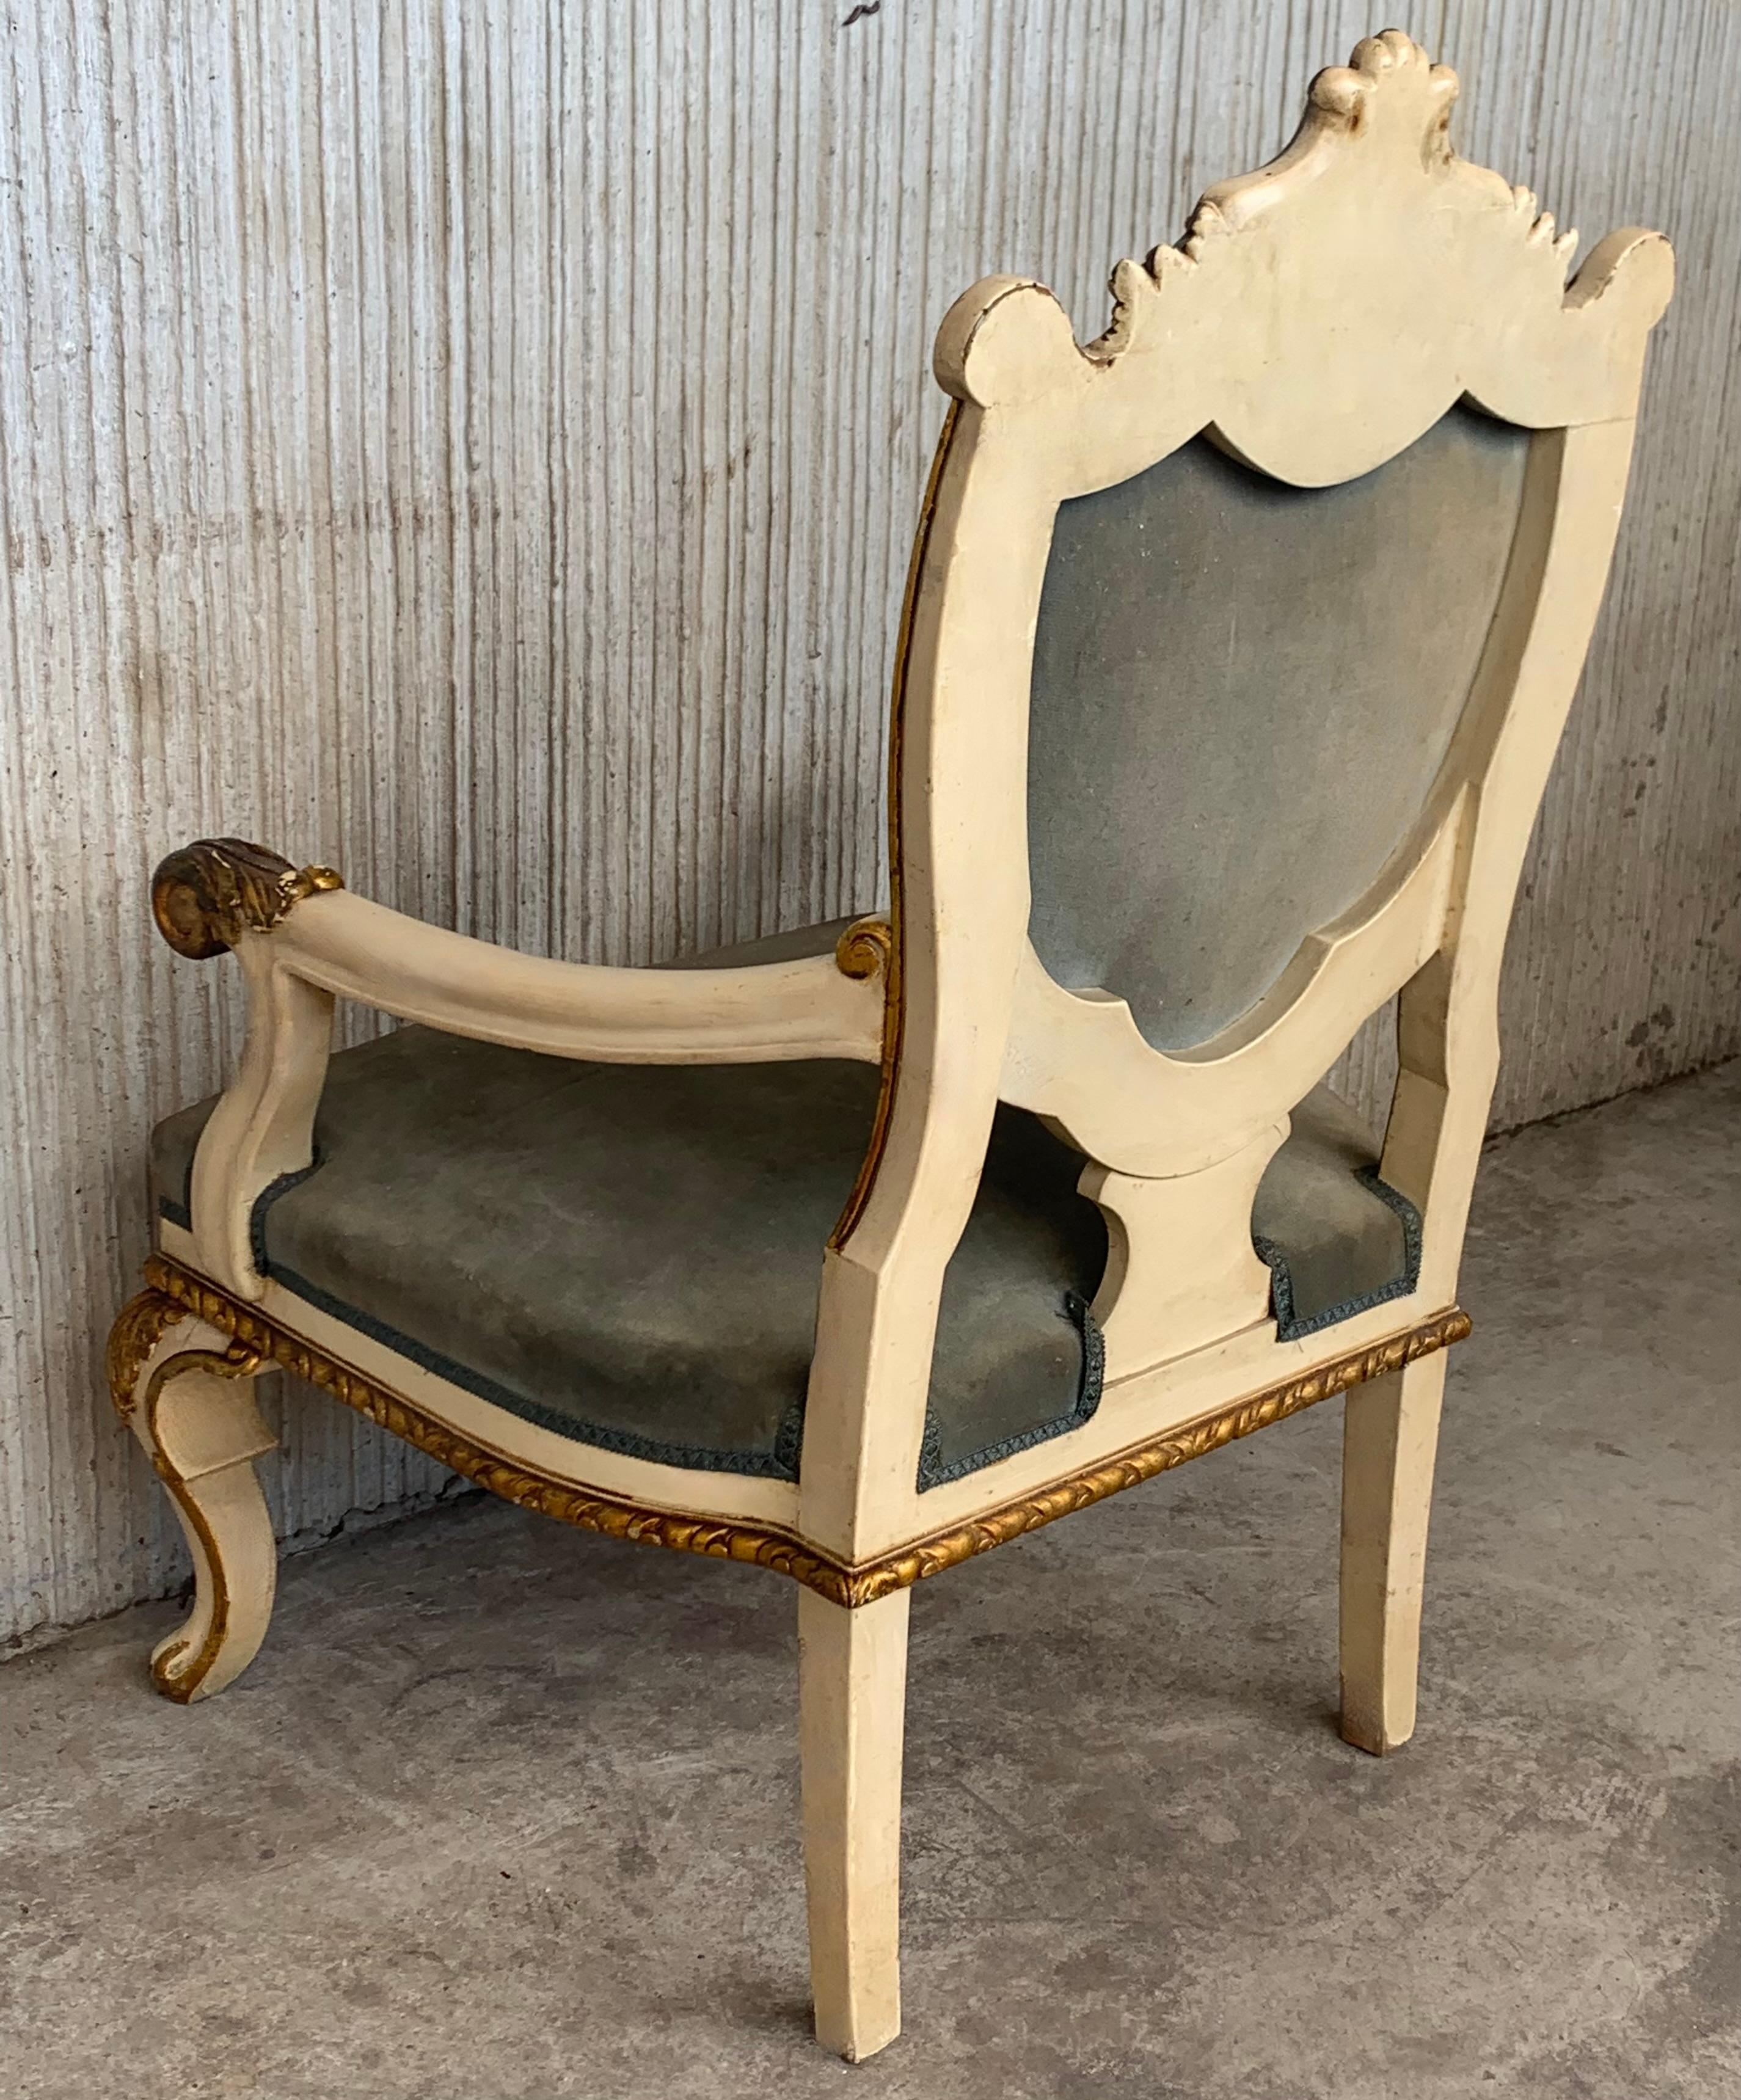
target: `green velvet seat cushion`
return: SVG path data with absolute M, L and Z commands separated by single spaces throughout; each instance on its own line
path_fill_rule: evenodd
M 665 1067 L 583 1064 L 408 1027 L 334 1057 L 316 1123 L 316 1167 L 269 1189 L 255 1210 L 256 1258 L 263 1269 L 307 1301 L 522 1417 L 586 1442 L 683 1465 L 794 1478 L 824 1245 L 868 1145 L 878 1083 L 874 1068 L 842 1061 Z M 979 1201 L 949 1272 L 939 1331 L 927 1451 L 940 1469 L 1072 1426 L 1098 1398 L 1066 1297 L 1092 1298 L 1105 1258 L 1100 1213 L 1074 1189 L 1081 1161 L 1023 1112 L 999 1114 Z M 153 1166 L 165 1214 L 184 1221 L 188 1174 L 209 1102 L 169 1119 L 156 1133 Z
M 443 1376 L 529 1420 L 583 1442 L 686 1466 L 796 1478 L 824 1246 L 867 1145 L 877 1087 L 874 1069 L 845 1062 L 656 1067 L 582 1064 L 408 1026 L 334 1057 L 316 1124 L 316 1165 L 274 1185 L 255 1207 L 255 1260 L 295 1295 Z M 921 1485 L 955 1477 L 1089 1418 L 1099 1397 L 1098 1339 L 1085 1312 L 1105 1264 L 1105 1232 L 1097 1208 L 1075 1190 L 1081 1158 L 1023 1111 L 1000 1109 L 974 1211 L 945 1279 L 930 1395 Z M 1297 1289 L 1312 1307 L 1342 1276 L 1368 1289 L 1394 1213 L 1306 1132 L 1271 1168 L 1259 1207 L 1270 1229 L 1287 1235 Z M 173 1115 L 153 1135 L 153 1173 L 162 1215 L 185 1224 L 192 1153 L 211 1103 Z M 1314 1220 L 1319 1202 L 1346 1259 L 1341 1261 Z

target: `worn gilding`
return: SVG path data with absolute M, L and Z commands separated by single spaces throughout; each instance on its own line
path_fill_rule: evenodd
M 197 1648 L 184 1639 L 170 1638 L 152 1656 L 151 1676 L 158 1692 L 179 1704 L 193 1701 L 223 1648 L 228 1630 L 232 1600 L 223 1555 L 197 1497 L 188 1493 L 186 1478 L 164 1449 L 157 1427 L 158 1405 L 170 1382 L 192 1371 L 226 1378 L 249 1378 L 261 1370 L 263 1357 L 247 1341 L 233 1338 L 223 1350 L 195 1349 L 172 1353 L 155 1367 L 140 1390 L 140 1374 L 163 1335 L 176 1324 L 201 1314 L 154 1284 L 129 1301 L 114 1322 L 108 1341 L 107 1366 L 112 1400 L 122 1419 L 130 1425 L 139 1414 L 153 1467 L 198 1545 L 210 1579 L 210 1617 Z
M 342 878 L 332 868 L 317 865 L 298 868 L 269 849 L 237 837 L 201 840 L 167 856 L 153 871 L 151 895 L 153 918 L 164 939 L 175 952 L 190 960 L 208 960 L 233 948 L 247 932 L 267 932 L 281 922 L 297 902 L 309 894 L 343 888 Z
M 148 1290 L 124 1310 L 116 1333 L 141 1334 L 153 1319 L 196 1315 L 243 1345 L 232 1361 L 240 1369 L 272 1361 L 320 1388 L 447 1466 L 512 1502 L 605 1535 L 771 1568 L 849 1608 L 871 1603 L 1328 1398 L 1465 1338 L 1469 1317 L 1455 1306 L 1413 1327 L 1267 1388 L 988 1511 L 985 1515 L 862 1563 L 845 1564 L 780 1529 L 654 1507 L 562 1480 L 484 1449 L 393 1392 L 161 1255 L 147 1264 Z M 131 1339 L 115 1345 L 119 1356 L 137 1345 Z
M 10 533 L 0 614 L 12 833 L 29 841 L 33 876 L 0 893 L 15 1082 L 31 1117 L 0 1219 L 16 1350 L 0 1434 L 2 1639 L 28 1642 L 175 1586 L 183 1570 L 151 1484 L 107 1462 L 86 1363 L 112 1314 L 89 1281 L 148 1234 L 140 1153 L 148 1114 L 215 1088 L 235 1053 L 228 992 L 169 977 L 135 941 L 136 890 L 169 840 L 217 828 L 314 840 L 373 893 L 531 950 L 626 964 L 853 909 L 882 893 L 880 767 L 891 636 L 937 410 L 920 351 L 940 299 L 995 261 L 1043 275 L 1090 334 L 1100 325 L 1106 260 L 1182 227 L 1204 174 L 1244 166 L 1329 48 L 1322 9 L 1054 8 L 1031 35 L 994 7 L 890 7 L 855 24 L 698 0 L 691 37 L 649 38 L 643 11 L 475 1 L 357 14 L 334 0 L 200 11 L 213 37 L 163 34 L 166 10 L 137 0 L 44 0 L 13 13 L 0 101 Z M 1526 872 L 1507 959 L 1496 1127 L 1508 1128 L 1734 1054 L 1741 945 L 1734 834 L 1741 743 L 1730 734 L 1741 448 L 1721 440 L 1741 251 L 1741 186 L 1725 179 L 1741 92 L 1741 11 L 1634 0 L 1584 10 L 1525 0 L 1425 14 L 1476 112 L 1467 145 L 1498 168 L 1566 172 L 1553 198 L 1590 230 L 1635 216 L 1672 229 L 1699 281 L 1658 339 L 1614 581 Z M 437 1487 L 431 1462 L 354 1419 L 288 1462 L 297 1521 L 313 1532 Z M 1367 1030 L 1339 1082 L 1368 1113 L 1390 1093 L 1394 1026 Z M 555 82 L 590 81 L 643 119 L 577 124 Z

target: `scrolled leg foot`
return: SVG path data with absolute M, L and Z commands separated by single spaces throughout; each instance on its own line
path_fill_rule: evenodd
M 899 2032 L 899 1912 L 901 1782 L 910 1590 L 849 1611 L 806 1589 L 799 1595 L 800 1694 L 804 1838 L 815 2021 L 818 2040 L 849 2061 L 862 2061 L 892 2041 Z
M 277 1447 L 255 1405 L 250 1380 L 263 1365 L 258 1353 L 205 1326 L 161 1294 L 148 1290 L 124 1308 L 109 1340 L 111 1388 L 117 1410 L 138 1437 L 170 1494 L 192 1551 L 195 1573 L 194 1606 L 187 1621 L 157 1645 L 150 1661 L 153 1683 L 163 1695 L 183 1704 L 209 1696 L 232 1683 L 257 1653 L 269 1622 L 276 1586 L 276 1549 L 271 1518 L 251 1462 Z
M 1446 1361 L 1443 1351 L 1350 1391 L 1346 1402 L 1340 1586 L 1341 1621 L 1341 1734 L 1349 1742 L 1376 1755 L 1386 1755 L 1407 1743 L 1415 1727 L 1424 1565 Z

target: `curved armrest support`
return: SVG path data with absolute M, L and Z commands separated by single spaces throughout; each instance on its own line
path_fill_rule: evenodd
M 152 914 L 170 946 L 196 960 L 235 950 L 249 980 L 249 1034 L 241 1067 L 206 1126 L 195 1158 L 191 1203 L 197 1260 L 214 1279 L 251 1299 L 264 1290 L 253 1258 L 249 1225 L 254 1201 L 276 1176 L 307 1165 L 329 1046 L 333 998 L 344 997 L 444 1031 L 560 1057 L 632 1063 L 718 1063 L 833 1057 L 876 1063 L 881 1060 L 888 937 L 882 921 L 856 921 L 830 953 L 747 967 L 633 969 L 593 966 L 528 955 L 420 922 L 347 892 L 330 868 L 298 868 L 264 849 L 236 839 L 201 840 L 166 858 L 152 879 Z
M 611 968 L 532 956 L 422 923 L 345 892 L 313 895 L 268 937 L 281 968 L 334 994 L 447 1031 L 550 1054 L 607 1062 L 699 1063 L 828 1058 L 878 1061 L 884 999 L 879 982 L 844 975 L 833 953 L 749 967 L 693 969 Z
M 620 968 L 532 956 L 421 922 L 346 891 L 336 871 L 316 866 L 298 870 L 267 849 L 236 839 L 201 840 L 164 860 L 152 878 L 153 916 L 169 945 L 190 959 L 204 960 L 267 935 L 274 966 L 319 989 L 440 1030 L 550 1054 L 605 1061 L 683 1063 L 838 1057 L 876 1063 L 881 1057 L 887 933 L 881 920 L 855 921 L 831 953 L 736 968 Z

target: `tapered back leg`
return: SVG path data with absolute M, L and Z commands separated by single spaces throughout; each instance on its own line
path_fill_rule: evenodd
M 910 1590 L 904 1589 L 855 1610 L 842 1608 L 806 1588 L 799 1597 L 801 1742 L 805 1851 L 815 2019 L 818 2040 L 850 2061 L 859 2061 L 886 2046 L 899 2032 L 899 1912 L 901 1785 Z
M 1427 1533 L 1447 1358 L 1443 1352 L 1351 1390 L 1346 1402 L 1340 1594 L 1341 1619 L 1341 1732 L 1347 1740 L 1376 1755 L 1385 1755 L 1406 1744 L 1415 1726 L 1420 1630 Z

